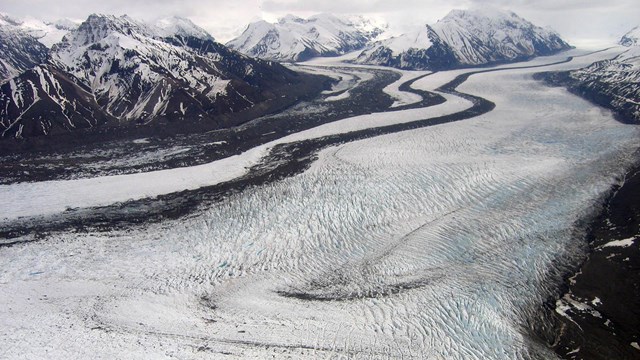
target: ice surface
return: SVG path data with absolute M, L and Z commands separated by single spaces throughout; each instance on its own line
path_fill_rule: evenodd
M 256 148 L 239 155 L 233 156 L 208 164 L 184 168 L 178 168 L 134 174 L 116 175 L 92 178 L 61 181 L 51 181 L 6 185 L 0 186 L 0 193 L 10 196 L 11 206 L 1 207 L 0 219 L 15 219 L 20 217 L 40 215 L 48 215 L 62 212 L 69 208 L 103 206 L 115 203 L 151 197 L 184 190 L 195 189 L 205 186 L 231 180 L 245 174 L 248 167 L 258 161 L 264 154 L 264 148 Z
M 386 67 L 368 66 L 345 63 L 344 61 L 352 60 L 359 54 L 359 50 L 341 57 L 331 58 L 325 58 L 319 57 L 299 64 L 311 65 L 318 68 L 326 66 L 333 67 L 337 67 L 337 66 L 355 69 L 359 68 L 376 69 L 387 71 L 393 71 L 401 75 L 401 78 L 383 89 L 383 91 L 395 100 L 392 107 L 396 107 L 413 104 L 422 100 L 421 96 L 414 93 L 402 91 L 399 88 L 402 84 L 416 78 L 431 73 L 424 71 L 408 71 L 390 68 Z M 324 75 L 328 75 L 326 69 Z
M 58 234 L 40 242 L 0 248 L 0 356 L 11 358 L 185 358 L 220 357 L 227 353 L 229 358 L 375 358 L 510 359 L 555 358 L 545 347 L 536 347 L 525 331 L 526 321 L 549 296 L 558 267 L 576 260 L 582 245 L 572 227 L 623 172 L 637 143 L 638 129 L 616 122 L 611 114 L 558 88 L 549 88 L 532 79 L 532 72 L 568 67 L 572 63 L 539 69 L 522 69 L 473 75 L 460 89 L 495 101 L 495 110 L 477 118 L 357 141 L 324 149 L 309 171 L 279 182 L 246 190 L 212 206 L 202 215 L 110 233 Z M 352 118 L 296 134 L 280 141 L 292 141 L 350 129 L 432 115 L 445 109 L 434 107 Z M 446 74 L 419 82 L 428 89 L 454 75 Z M 448 111 L 457 111 L 470 105 L 451 96 Z M 35 195 L 32 188 L 22 188 L 24 201 Z M 74 197 L 75 187 L 57 191 Z M 171 182 L 171 172 L 157 178 Z M 2 188 L 2 196 L 12 196 L 8 188 Z
M 392 112 L 378 113 L 358 116 L 322 125 L 299 133 L 295 133 L 253 149 L 242 154 L 203 165 L 134 174 L 116 175 L 86 179 L 0 185 L 0 195 L 13 206 L 0 208 L 0 220 L 11 220 L 21 217 L 49 215 L 63 211 L 68 208 L 103 206 L 119 202 L 157 196 L 164 194 L 216 184 L 233 179 L 242 175 L 274 146 L 278 144 L 325 136 L 386 125 L 406 122 L 453 113 L 471 106 L 470 102 L 455 96 L 442 94 L 449 101 L 436 106 L 405 111 L 401 113 Z

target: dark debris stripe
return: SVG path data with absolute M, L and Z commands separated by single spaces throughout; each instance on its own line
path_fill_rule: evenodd
M 481 97 L 456 91 L 456 88 L 473 75 L 491 72 L 544 67 L 570 62 L 573 58 L 569 56 L 567 59 L 549 64 L 480 70 L 462 74 L 437 89 L 437 91 L 448 93 L 473 102 L 471 107 L 456 113 L 404 123 L 360 130 L 290 143 L 276 145 L 260 164 L 253 166 L 247 174 L 230 181 L 210 186 L 163 195 L 157 197 L 125 202 L 102 207 L 70 209 L 62 213 L 51 216 L 38 216 L 5 224 L 0 231 L 0 239 L 7 239 L 0 243 L 0 247 L 12 246 L 26 242 L 16 238 L 32 235 L 28 241 L 40 240 L 55 232 L 78 232 L 119 230 L 193 215 L 202 210 L 209 204 L 213 204 L 249 188 L 263 186 L 304 172 L 317 158 L 318 152 L 325 148 L 373 137 L 460 121 L 476 117 L 492 111 L 495 107 L 494 103 Z M 420 94 L 421 93 L 406 86 L 407 90 Z

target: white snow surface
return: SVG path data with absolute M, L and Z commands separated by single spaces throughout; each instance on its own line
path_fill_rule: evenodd
M 468 120 L 377 137 L 326 148 L 308 171 L 283 181 L 243 191 L 189 218 L 106 233 L 57 234 L 39 242 L 0 248 L 0 358 L 219 358 L 283 358 L 373 358 L 510 359 L 555 358 L 545 346 L 536 347 L 522 331 L 524 323 L 547 298 L 553 288 L 549 268 L 572 261 L 582 249 L 571 228 L 624 171 L 637 144 L 638 129 L 616 122 L 611 114 L 559 88 L 549 88 L 531 78 L 533 72 L 584 66 L 585 62 L 604 55 L 593 54 L 565 64 L 536 69 L 521 69 L 473 75 L 460 89 L 495 101 L 495 111 Z M 61 199 L 83 189 L 75 182 L 50 182 L 38 184 L 17 184 L 0 188 L 4 203 L 32 213 L 48 200 L 37 200 L 42 185 Z M 422 116 L 445 110 L 435 107 L 358 117 L 291 135 L 286 141 Z M 184 171 L 224 171 L 239 161 L 248 165 L 262 151 L 252 150 L 231 161 L 167 173 L 157 179 L 171 182 Z M 424 78 L 415 85 L 428 90 L 457 74 L 452 72 Z M 339 301 L 315 301 L 282 296 L 279 292 L 343 298 Z M 449 95 L 449 111 L 457 111 L 470 105 Z M 21 192 L 20 199 L 4 197 Z
M 251 23 L 240 36 L 228 42 L 227 46 L 253 57 L 282 61 L 297 61 L 307 51 L 312 50 L 320 56 L 335 56 L 354 49 L 363 47 L 368 39 L 372 39 L 383 31 L 384 25 L 379 25 L 375 21 L 359 16 L 336 16 L 328 14 L 318 14 L 305 19 L 290 15 L 285 16 L 276 23 L 270 23 L 263 20 Z
M 636 26 L 622 37 L 620 41 L 620 45 L 629 46 L 636 46 L 640 45 L 640 26 Z
M 638 237 L 633 237 L 625 239 L 612 241 L 611 241 L 597 248 L 600 249 L 610 247 L 628 247 L 633 246 L 634 242 L 637 238 Z
M 428 35 L 428 29 L 425 25 L 402 35 L 379 41 L 379 46 L 387 47 L 392 50 L 392 54 L 395 56 L 399 55 L 411 49 L 428 49 L 432 44 L 431 40 Z
M 163 18 L 155 22 L 154 26 L 162 31 L 157 32 L 163 36 L 168 37 L 172 36 L 193 37 L 201 39 L 208 39 L 213 41 L 214 39 L 206 30 L 194 24 L 190 19 L 174 16 L 172 17 Z
M 256 148 L 240 155 L 232 156 L 212 163 L 190 167 L 169 169 L 135 174 L 116 175 L 65 181 L 51 181 L 6 185 L 0 189 L 0 193 L 17 191 L 11 199 L 13 205 L 9 207 L 3 207 L 0 219 L 13 219 L 26 216 L 47 215 L 58 213 L 70 208 L 101 206 L 109 205 L 114 203 L 140 199 L 185 190 L 194 189 L 231 180 L 245 174 L 247 167 L 257 162 L 264 153 L 264 149 Z M 39 193 L 40 199 L 30 197 Z M 34 207 L 34 202 L 41 203 L 39 207 Z
M 79 22 L 68 19 L 63 19 L 53 22 L 47 22 L 31 17 L 27 17 L 21 18 L 2 13 L 0 13 L 0 26 L 7 26 L 19 30 L 32 36 L 48 48 L 61 41 L 64 36 L 69 33 L 70 30 L 77 28 Z
M 468 10 L 453 10 L 443 18 L 434 24 L 421 26 L 404 34 L 371 43 L 363 50 L 362 55 L 356 62 L 371 64 L 384 64 L 389 60 L 388 51 L 393 58 L 400 57 L 402 67 L 406 66 L 404 56 L 412 57 L 410 50 L 427 50 L 436 44 L 440 45 L 444 44 L 460 64 L 467 65 L 475 65 L 486 64 L 502 60 L 511 60 L 521 57 L 527 57 L 536 55 L 535 43 L 546 43 L 550 48 L 563 49 L 557 41 L 559 37 L 554 31 L 536 26 L 512 12 L 493 9 L 489 7 Z

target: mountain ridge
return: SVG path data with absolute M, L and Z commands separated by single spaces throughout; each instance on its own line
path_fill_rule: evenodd
M 212 36 L 186 19 L 173 18 L 164 28 L 138 21 L 126 16 L 92 14 L 77 28 L 52 47 L 47 61 L 4 84 L 0 91 L 0 120 L 2 137 L 22 137 L 43 135 L 76 129 L 103 125 L 107 122 L 117 125 L 132 123 L 145 124 L 155 121 L 209 121 L 214 129 L 229 126 L 227 118 L 221 115 L 235 113 L 259 114 L 299 95 L 288 95 L 285 88 L 293 88 L 309 81 L 310 76 L 298 74 L 276 63 L 251 58 L 229 49 L 213 40 Z M 84 101 L 83 91 L 89 91 L 95 103 Z M 58 92 L 60 85 L 70 91 Z M 99 115 L 81 109 L 100 111 Z M 82 104 L 79 108 L 65 104 Z
M 375 42 L 366 47 L 354 62 L 362 64 L 380 65 L 412 70 L 438 70 L 503 63 L 524 60 L 534 56 L 547 55 L 571 48 L 557 33 L 537 26 L 511 12 L 498 10 L 490 9 L 460 10 L 453 10 L 433 25 L 425 25 L 411 32 L 392 38 Z
M 250 56 L 271 60 L 288 62 L 295 61 L 302 61 L 319 56 L 337 56 L 362 48 L 372 39 L 379 35 L 384 31 L 383 27 L 375 25 L 372 20 L 361 17 L 346 18 L 328 14 L 318 14 L 305 19 L 290 14 L 273 23 L 262 20 L 249 24 L 243 33 L 238 37 L 227 42 L 228 46 Z

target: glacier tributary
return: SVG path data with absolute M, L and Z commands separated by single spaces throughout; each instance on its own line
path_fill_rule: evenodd
M 275 183 L 251 188 L 212 205 L 207 211 L 178 220 L 107 233 L 55 234 L 43 241 L 0 249 L 0 356 L 15 358 L 176 358 L 228 357 L 493 359 L 554 358 L 553 353 L 531 336 L 529 325 L 540 305 L 552 294 L 562 273 L 581 258 L 585 245 L 575 224 L 593 211 L 601 198 L 631 162 L 639 134 L 636 127 L 617 123 L 611 114 L 558 88 L 549 88 L 531 78 L 533 73 L 544 69 L 519 69 L 473 75 L 458 89 L 488 99 L 497 105 L 492 112 L 464 121 L 385 135 L 326 148 L 308 171 Z M 315 136 L 345 128 L 335 123 L 309 132 Z M 567 68 L 593 59 L 580 59 L 547 69 Z M 438 78 L 429 76 L 414 85 L 427 87 Z M 562 59 L 563 55 L 531 63 Z

